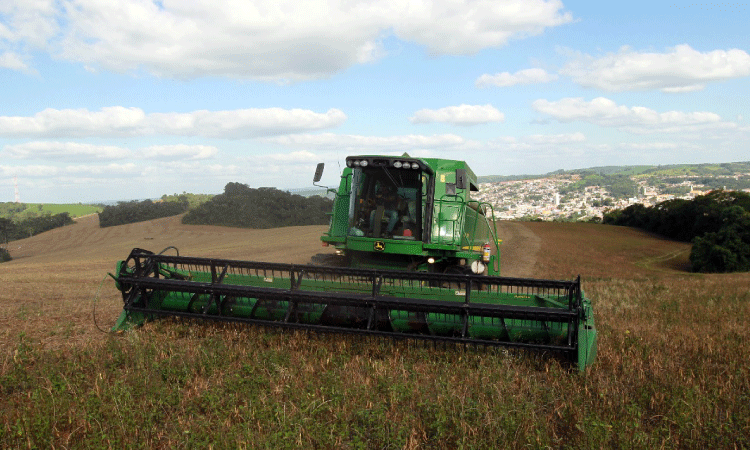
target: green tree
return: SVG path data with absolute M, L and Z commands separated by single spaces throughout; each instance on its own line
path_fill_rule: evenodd
M 14 224 L 10 219 L 0 218 L 0 245 L 7 245 L 9 239 L 9 235 L 12 231 Z M 0 262 L 4 262 L 8 261 L 12 259 L 9 252 L 6 248 L 0 246 Z
M 7 243 L 9 239 L 9 235 L 12 231 L 14 225 L 12 221 L 9 219 L 4 218 L 0 218 L 0 243 Z
M 703 272 L 725 272 L 750 270 L 750 195 L 741 192 L 727 191 L 715 191 L 706 195 L 697 197 L 691 201 L 678 199 L 666 201 L 648 208 L 640 204 L 632 205 L 623 210 L 607 213 L 602 222 L 606 224 L 619 225 L 635 227 L 663 235 L 670 238 L 693 243 L 690 259 L 693 270 Z
M 199 224 L 249 228 L 269 228 L 300 225 L 327 224 L 330 218 L 328 214 L 332 209 L 333 201 L 318 196 L 304 197 L 272 188 L 263 188 L 253 189 L 244 184 L 232 182 L 226 185 L 224 193 L 215 196 L 210 200 L 191 210 L 181 220 L 186 224 Z
M 711 232 L 694 239 L 690 259 L 693 271 L 700 272 L 725 272 L 750 271 L 750 213 L 739 206 L 731 206 L 723 211 L 721 215 L 723 226 L 716 232 Z
M 185 212 L 188 208 L 188 203 L 186 199 L 181 199 L 177 201 L 166 201 L 152 202 L 151 200 L 123 202 L 113 206 L 105 206 L 103 210 L 99 214 L 100 227 L 106 227 L 150 220 L 177 215 Z

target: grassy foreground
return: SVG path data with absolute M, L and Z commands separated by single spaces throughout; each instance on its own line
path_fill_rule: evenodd
M 586 293 L 593 301 L 599 334 L 599 356 L 594 366 L 582 375 L 548 355 L 517 352 L 425 347 L 414 343 L 300 333 L 280 333 L 256 328 L 162 321 L 125 334 L 100 334 L 92 323 L 92 300 L 105 270 L 112 270 L 115 253 L 122 259 L 135 244 L 136 225 L 106 238 L 69 236 L 82 250 L 20 258 L 0 268 L 0 448 L 655 448 L 750 448 L 750 274 L 698 275 L 684 273 L 689 246 L 626 229 L 598 225 L 534 223 L 527 225 L 541 240 L 533 277 L 565 278 L 582 273 Z M 205 231 L 206 246 L 195 253 L 236 253 L 239 245 L 255 245 L 253 254 L 264 253 L 283 237 L 254 231 L 217 233 L 216 227 L 180 227 L 164 220 L 175 240 L 195 241 Z M 111 325 L 120 307 L 111 281 L 105 281 L 96 314 L 99 326 Z M 297 259 L 320 249 L 304 243 L 319 227 L 296 241 L 286 233 L 285 250 L 299 243 Z M 164 247 L 151 229 L 143 233 L 151 249 Z M 256 259 L 290 260 L 279 250 Z M 303 235 L 307 226 L 292 234 Z

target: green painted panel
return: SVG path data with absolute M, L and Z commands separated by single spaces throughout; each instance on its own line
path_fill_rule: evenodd
M 423 255 L 422 241 L 403 239 L 381 239 L 361 237 L 354 237 L 350 236 L 347 241 L 346 247 L 350 250 L 365 252 L 374 252 L 391 254 L 414 255 Z M 379 243 L 376 248 L 376 243 Z

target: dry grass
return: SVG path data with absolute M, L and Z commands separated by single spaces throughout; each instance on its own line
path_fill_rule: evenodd
M 674 241 L 631 228 L 584 223 L 559 223 L 531 222 L 524 225 L 543 239 L 544 257 L 538 259 L 537 272 L 539 277 L 557 277 L 568 278 L 572 275 L 580 274 L 587 280 L 602 278 L 631 279 L 641 279 L 647 277 L 688 277 L 690 244 Z
M 750 437 L 750 274 L 697 275 L 684 272 L 689 246 L 628 229 L 588 224 L 519 224 L 510 235 L 529 240 L 517 227 L 532 231 L 540 249 L 505 241 L 503 258 L 523 259 L 536 277 L 569 278 L 582 273 L 585 292 L 593 300 L 599 333 L 599 358 L 589 371 L 580 375 L 547 355 L 434 349 L 405 343 L 300 333 L 278 333 L 256 328 L 160 322 L 121 335 L 100 333 L 92 321 L 93 299 L 106 272 L 135 246 L 157 251 L 175 244 L 182 254 L 303 263 L 322 250 L 318 238 L 325 227 L 305 227 L 271 230 L 244 230 L 182 225 L 174 218 L 99 230 L 93 217 L 75 225 L 16 243 L 21 249 L 10 248 L 15 261 L 0 265 L 0 448 L 423 448 L 748 448 Z M 110 327 L 122 307 L 111 280 L 106 279 L 96 308 L 99 325 Z
M 314 254 L 326 251 L 320 244 L 319 237 L 326 227 L 295 227 L 267 230 L 246 230 L 223 227 L 185 226 L 180 223 L 180 216 L 116 227 L 98 228 L 98 217 L 94 215 L 79 219 L 76 225 L 61 228 L 27 239 L 9 243 L 9 249 L 14 259 L 0 267 L 0 349 L 12 348 L 17 342 L 19 333 L 46 346 L 77 345 L 102 338 L 93 321 L 93 301 L 101 285 L 101 292 L 96 306 L 97 320 L 101 327 L 111 326 L 121 311 L 123 303 L 107 273 L 114 271 L 116 261 L 125 259 L 133 248 L 138 247 L 158 252 L 169 246 L 176 246 L 181 253 L 196 256 L 280 262 L 307 263 Z

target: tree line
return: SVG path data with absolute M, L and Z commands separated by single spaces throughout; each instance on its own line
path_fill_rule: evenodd
M 182 194 L 166 195 L 156 202 L 150 200 L 121 202 L 116 205 L 107 206 L 99 213 L 100 227 L 114 226 L 172 216 L 187 212 L 181 223 L 188 224 L 215 225 L 248 228 L 268 228 L 299 225 L 327 224 L 333 201 L 318 196 L 304 197 L 273 188 L 251 188 L 244 184 L 233 182 L 226 185 L 224 193 L 214 196 L 206 195 Z
M 209 200 L 214 197 L 214 194 L 196 194 L 184 192 L 182 194 L 162 195 L 161 200 L 164 201 L 176 201 L 180 202 L 187 201 L 188 205 L 188 209 L 192 209 Z
M 287 226 L 314 225 L 328 224 L 333 204 L 332 200 L 317 196 L 305 197 L 293 194 L 273 188 L 251 188 L 244 184 L 232 182 L 226 185 L 223 193 L 215 196 L 210 200 L 189 211 L 182 219 L 182 223 L 187 224 L 217 225 L 224 226 L 261 229 Z
M 7 242 L 26 238 L 60 227 L 73 224 L 73 220 L 67 212 L 56 214 L 46 214 L 41 216 L 31 217 L 16 221 L 6 218 L 0 218 L 0 244 L 5 244 L 7 247 Z M 11 259 L 9 252 L 6 248 L 0 248 L 0 263 Z
M 650 207 L 639 204 L 632 205 L 622 210 L 610 212 L 604 215 L 602 222 L 606 224 L 627 226 L 639 228 L 677 240 L 693 243 L 690 256 L 692 270 L 698 272 L 725 272 L 750 271 L 750 195 L 736 191 L 714 191 L 690 200 L 679 199 L 669 200 Z
M 106 227 L 126 224 L 150 220 L 177 215 L 186 211 L 189 206 L 187 199 L 179 199 L 176 201 L 164 201 L 154 202 L 150 200 L 121 202 L 116 205 L 106 206 L 99 214 L 99 219 L 100 227 Z
M 5 218 L 0 218 L 0 242 L 6 242 L 27 238 L 49 230 L 75 223 L 67 212 L 57 214 L 47 214 L 42 216 L 30 217 L 19 221 L 15 221 Z
M 738 190 L 746 189 L 750 188 L 750 176 L 746 175 L 738 175 L 736 176 L 724 176 L 720 177 L 716 176 L 705 176 L 685 177 L 681 178 L 677 177 L 668 178 L 664 178 L 664 183 L 677 184 L 688 181 L 695 184 L 704 186 L 709 189 Z

